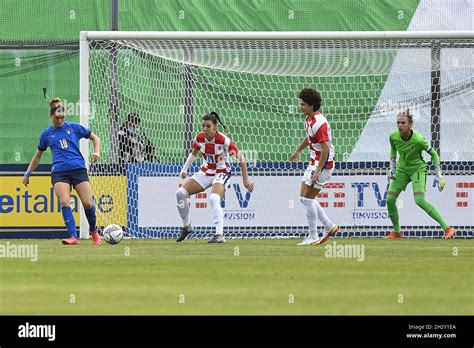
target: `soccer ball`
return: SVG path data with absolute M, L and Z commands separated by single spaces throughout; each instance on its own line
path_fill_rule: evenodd
M 111 224 L 107 226 L 106 226 L 104 230 L 103 231 L 103 237 L 106 242 L 110 244 L 118 244 L 123 238 L 124 234 L 122 229 L 119 225 L 115 224 Z

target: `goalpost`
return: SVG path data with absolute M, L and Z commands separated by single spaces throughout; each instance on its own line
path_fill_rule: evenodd
M 437 206 L 447 222 L 456 229 L 458 237 L 471 237 L 474 226 L 474 149 L 471 142 L 474 137 L 474 31 L 454 31 L 450 32 L 80 32 L 80 81 L 81 123 L 90 127 L 102 140 L 100 161 L 89 168 L 99 226 L 115 223 L 123 226 L 127 236 L 141 238 L 175 238 L 182 224 L 176 208 L 175 192 L 182 181 L 178 175 L 204 114 L 217 110 L 229 127 L 228 131 L 220 130 L 233 139 L 246 156 L 255 190 L 251 195 L 243 186 L 238 164 L 234 162 L 232 183 L 222 204 L 224 209 L 225 237 L 233 238 L 301 237 L 307 233 L 306 217 L 299 201 L 301 178 L 309 159 L 308 151 L 301 153 L 298 163 L 289 163 L 289 157 L 304 137 L 304 118 L 299 109 L 298 92 L 305 87 L 320 89 L 323 99 L 321 110 L 331 125 L 336 154 L 336 169 L 330 182 L 321 192 L 318 199 L 329 217 L 341 227 L 341 236 L 377 237 L 386 234 L 391 228 L 385 201 L 389 155 L 388 135 L 396 126 L 396 113 L 409 106 L 414 112 L 414 126 L 440 153 L 443 171 L 447 184 L 442 194 L 432 187 L 432 170 L 428 173 L 426 198 Z M 402 228 L 406 236 L 429 237 L 442 236 L 441 227 L 415 205 L 410 186 L 397 200 Z M 191 219 L 195 232 L 194 237 L 206 237 L 214 232 L 207 191 L 190 199 Z M 140 117 L 140 128 L 131 141 L 123 142 L 123 126 L 132 112 Z M 87 220 L 81 217 L 81 237 L 88 237 Z M 89 156 L 88 141 L 80 144 L 85 158 Z M 200 159 L 189 170 L 190 175 L 199 168 Z M 136 159 L 131 162 L 127 147 Z

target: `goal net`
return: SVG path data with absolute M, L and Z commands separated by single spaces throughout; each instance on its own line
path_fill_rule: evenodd
M 201 131 L 201 117 L 212 111 L 219 112 L 229 130 L 218 129 L 234 141 L 247 158 L 251 181 L 255 183 L 255 191 L 249 194 L 243 185 L 238 162 L 232 162 L 232 183 L 223 200 L 225 236 L 231 238 L 301 237 L 307 233 L 306 217 L 299 196 L 302 175 L 309 161 L 309 151 L 303 151 L 297 163 L 290 163 L 289 158 L 305 136 L 304 117 L 299 108 L 298 92 L 305 87 L 313 87 L 321 92 L 323 100 L 321 110 L 331 124 L 337 170 L 317 198 L 331 220 L 341 226 L 341 236 L 377 237 L 386 234 L 391 228 L 385 201 L 388 184 L 386 174 L 389 164 L 389 133 L 396 129 L 396 114 L 408 106 L 414 113 L 414 126 L 440 153 L 447 188 L 441 193 L 432 187 L 433 174 L 430 156 L 426 196 L 440 211 L 446 221 L 458 231 L 457 236 L 471 237 L 474 224 L 474 179 L 473 175 L 474 149 L 471 142 L 474 137 L 474 49 L 472 33 L 285 33 L 117 33 L 83 32 L 81 42 L 81 103 L 89 106 L 80 119 L 102 138 L 101 156 L 98 163 L 89 167 L 100 227 L 113 223 L 122 225 L 128 236 L 142 238 L 175 238 L 182 224 L 177 210 L 175 193 L 183 181 L 177 176 L 191 148 L 194 136 Z M 402 229 L 407 236 L 434 237 L 442 236 L 441 227 L 416 205 L 410 185 L 397 201 Z M 214 230 L 208 190 L 189 199 L 191 219 L 197 238 L 210 236 Z M 187 171 L 191 175 L 199 169 L 200 159 Z M 92 150 L 83 145 L 82 150 L 86 155 Z M 83 221 L 83 233 L 87 224 Z

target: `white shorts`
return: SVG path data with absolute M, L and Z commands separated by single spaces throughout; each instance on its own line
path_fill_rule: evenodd
M 204 190 L 206 190 L 214 184 L 222 184 L 226 190 L 230 187 L 230 181 L 231 175 L 227 173 L 218 173 L 214 176 L 207 176 L 204 172 L 200 170 L 200 171 L 196 172 L 191 178 L 201 185 Z
M 302 180 L 305 184 L 311 187 L 321 190 L 331 177 L 334 170 L 334 168 L 328 169 L 324 168 L 321 173 L 319 177 L 319 179 L 316 183 L 312 183 L 311 177 L 313 176 L 317 168 L 318 164 L 316 161 L 315 165 L 308 165 L 308 166 L 305 171 Z

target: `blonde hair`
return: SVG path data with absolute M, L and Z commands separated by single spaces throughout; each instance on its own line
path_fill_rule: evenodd
M 63 106 L 64 108 L 64 105 L 63 100 L 58 97 L 56 97 L 48 101 L 48 103 L 50 107 L 50 115 L 56 115 L 59 106 Z
M 410 111 L 410 108 L 408 107 L 403 111 L 398 114 L 398 116 L 408 117 L 407 118 L 410 124 L 413 124 L 413 115 Z

